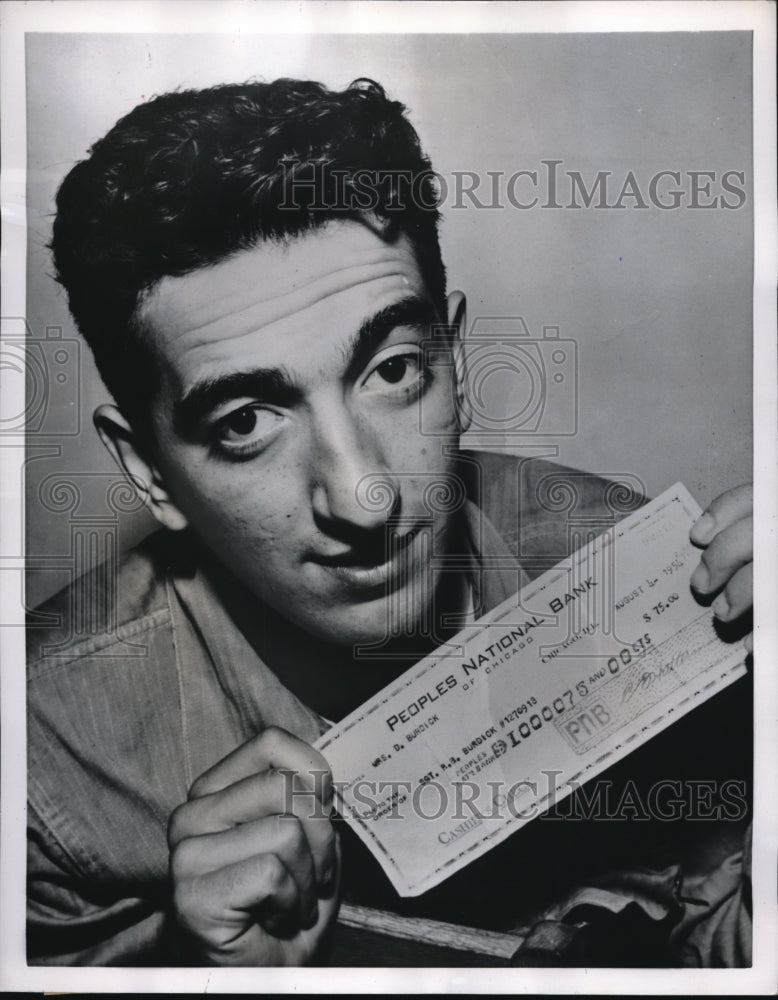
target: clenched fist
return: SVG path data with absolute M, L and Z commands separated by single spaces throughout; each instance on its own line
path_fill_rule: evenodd
M 311 746 L 279 728 L 271 728 L 244 744 L 194 781 L 187 801 L 172 812 L 168 832 L 174 907 L 179 924 L 194 938 L 204 963 L 223 965 L 302 965 L 313 961 L 337 915 L 340 860 L 338 840 L 330 819 L 331 775 L 324 758 Z

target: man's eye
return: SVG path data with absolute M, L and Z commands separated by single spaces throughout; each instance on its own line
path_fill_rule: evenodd
M 257 424 L 257 418 L 256 411 L 250 407 L 246 407 L 230 415 L 225 422 L 225 428 L 239 437 L 250 434 L 255 428 Z
M 376 365 L 365 379 L 364 387 L 370 391 L 389 392 L 396 390 L 402 391 L 411 391 L 416 388 L 421 388 L 424 380 L 421 358 L 418 354 L 400 353 L 390 356 Z
M 233 453 L 261 448 L 281 425 L 284 419 L 282 415 L 272 410 L 255 405 L 247 405 L 233 411 L 218 422 L 216 429 L 217 444 Z
M 403 356 L 395 356 L 383 362 L 377 367 L 376 372 L 387 382 L 391 384 L 396 384 L 402 381 L 408 371 L 409 365 L 409 359 Z

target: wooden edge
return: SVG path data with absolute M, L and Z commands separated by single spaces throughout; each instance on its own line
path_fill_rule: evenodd
M 343 902 L 339 910 L 338 923 L 350 928 L 366 930 L 398 939 L 419 941 L 440 947 L 445 947 L 509 960 L 525 940 L 522 934 L 509 934 L 421 918 L 406 917 L 390 912 Z

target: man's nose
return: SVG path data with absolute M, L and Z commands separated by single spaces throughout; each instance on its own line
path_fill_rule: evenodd
M 390 472 L 376 431 L 355 418 L 344 404 L 330 406 L 316 417 L 312 442 L 312 505 L 315 518 L 328 524 L 370 531 L 383 526 L 389 517 L 400 513 L 400 493 L 398 480 Z

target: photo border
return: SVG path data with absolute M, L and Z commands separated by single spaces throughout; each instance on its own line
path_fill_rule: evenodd
M 773 665 L 778 662 L 776 524 L 778 505 L 778 459 L 776 453 L 776 247 L 775 6 L 761 2 L 649 3 L 367 3 L 286 3 L 68 2 L 2 3 L 2 74 L 0 92 L 2 119 L 2 316 L 24 316 L 26 260 L 25 177 L 26 146 L 24 34 L 31 31 L 113 33 L 250 33 L 270 22 L 274 33 L 440 32 L 442 22 L 447 33 L 515 32 L 712 31 L 747 30 L 754 32 L 754 403 L 755 537 L 760 539 L 755 558 L 755 658 L 767 667 L 755 673 L 755 810 L 753 830 L 754 966 L 743 970 L 673 970 L 497 969 L 189 969 L 27 968 L 24 956 L 25 869 L 24 858 L 25 794 L 24 635 L 16 586 L 24 566 L 23 472 L 24 436 L 4 438 L 0 452 L 0 568 L 13 585 L 0 587 L 0 639 L 2 643 L 2 818 L 0 851 L 3 897 L 0 912 L 0 989 L 118 992 L 290 991 L 333 992 L 491 992 L 673 993 L 694 994 L 774 992 L 778 981 L 776 890 L 776 845 L 778 841 L 778 797 L 775 793 L 778 686 Z M 25 408 L 15 381 L 0 371 L 0 413 L 20 413 Z

